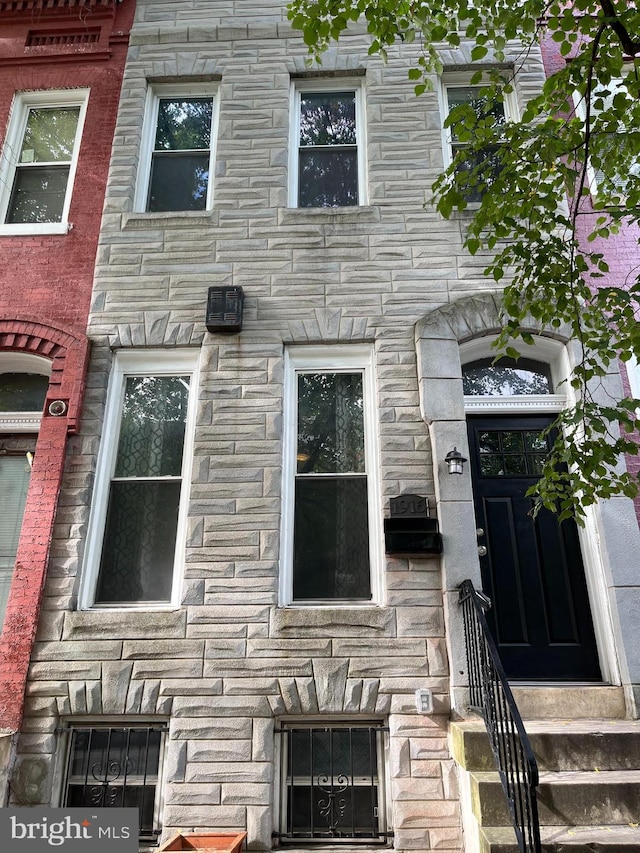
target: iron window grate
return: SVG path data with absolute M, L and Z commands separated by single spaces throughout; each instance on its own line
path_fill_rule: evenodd
M 351 725 L 347 723 L 284 725 L 275 731 L 281 739 L 281 777 L 282 791 L 280 815 L 280 831 L 273 834 L 283 842 L 384 844 L 393 834 L 387 831 L 383 776 L 383 737 L 388 728 L 380 724 Z

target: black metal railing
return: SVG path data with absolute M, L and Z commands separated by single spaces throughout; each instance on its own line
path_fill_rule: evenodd
M 463 613 L 471 705 L 482 713 L 501 782 L 507 801 L 520 851 L 524 853 L 541 853 L 541 847 L 536 790 L 539 780 L 537 763 L 485 617 L 485 612 L 492 604 L 483 593 L 476 591 L 471 581 L 466 579 L 459 587 L 459 599 Z

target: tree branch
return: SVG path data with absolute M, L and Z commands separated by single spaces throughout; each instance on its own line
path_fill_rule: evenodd
M 626 54 L 633 56 L 640 54 L 640 41 L 634 41 L 626 28 L 622 23 L 613 5 L 613 0 L 599 0 L 602 9 L 607 19 L 607 22 L 618 38 Z

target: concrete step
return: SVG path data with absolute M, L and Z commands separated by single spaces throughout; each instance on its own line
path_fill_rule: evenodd
M 632 770 L 640 768 L 640 721 L 614 720 L 538 720 L 526 722 L 525 727 L 540 769 L 564 771 L 583 770 L 589 771 Z M 451 724 L 451 740 L 454 757 L 461 766 L 468 770 L 490 771 L 496 769 L 483 721 L 475 720 Z
M 638 853 L 640 849 L 640 826 L 618 826 L 600 825 L 598 826 L 566 826 L 542 827 L 541 832 L 542 849 L 547 853 Z M 513 830 L 501 827 L 486 827 L 481 829 L 480 838 L 480 853 L 519 853 Z
M 538 790 L 538 803 L 540 824 L 544 826 L 595 826 L 602 824 L 619 826 L 640 823 L 640 770 L 627 771 L 583 771 L 541 772 Z M 510 820 L 501 784 L 496 773 L 475 771 L 470 774 L 472 803 L 477 819 L 482 826 L 507 826 Z
M 513 695 L 523 720 L 558 719 L 623 719 L 627 716 L 623 688 L 615 686 L 587 684 L 581 685 L 533 685 L 511 684 Z

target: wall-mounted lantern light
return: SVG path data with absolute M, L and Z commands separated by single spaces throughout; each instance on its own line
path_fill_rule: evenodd
M 449 474 L 462 474 L 463 472 L 464 463 L 468 461 L 454 446 L 453 450 L 449 451 L 444 460 L 447 464 Z

